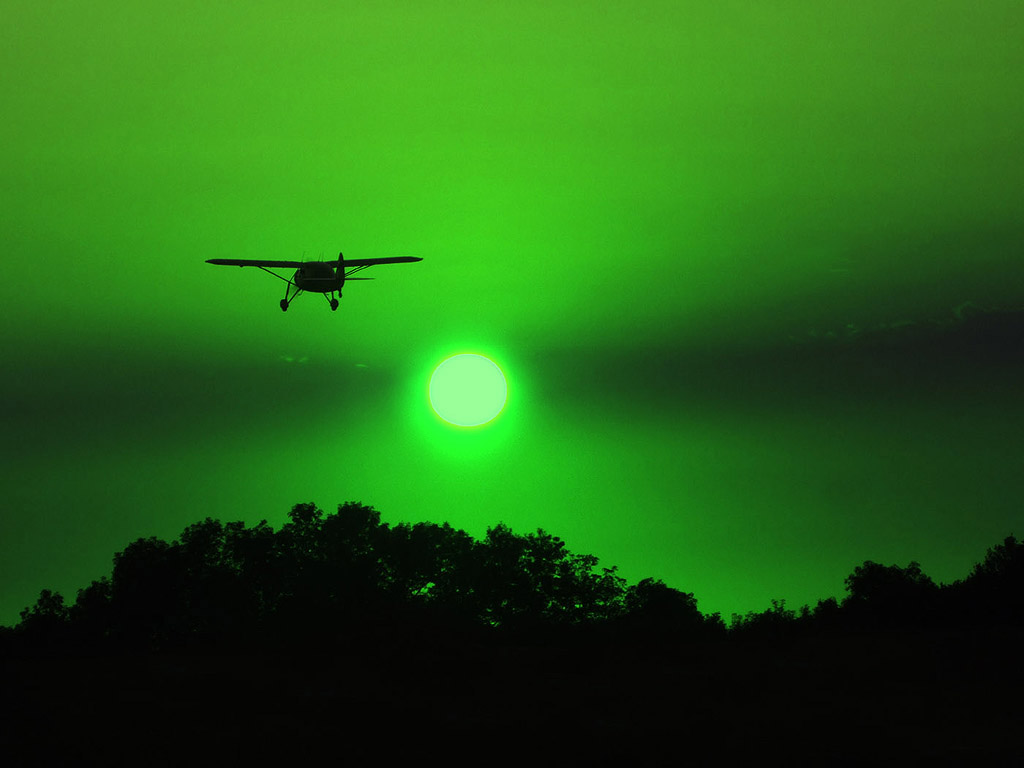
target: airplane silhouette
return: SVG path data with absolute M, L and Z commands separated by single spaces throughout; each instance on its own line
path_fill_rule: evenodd
M 303 292 L 321 292 L 328 300 L 332 311 L 337 310 L 343 284 L 349 280 L 371 280 L 375 278 L 352 277 L 352 275 L 369 267 L 382 264 L 408 263 L 422 261 L 420 257 L 394 257 L 353 259 L 345 260 L 341 252 L 335 261 L 303 261 L 224 259 L 209 259 L 206 263 L 242 267 L 251 266 L 256 267 L 286 282 L 285 296 L 280 302 L 281 311 L 287 311 L 290 302 Z M 271 268 L 294 268 L 295 272 L 290 279 L 272 271 Z M 333 295 L 337 291 L 337 298 Z

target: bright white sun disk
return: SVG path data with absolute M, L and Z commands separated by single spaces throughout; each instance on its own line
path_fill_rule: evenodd
M 456 426 L 470 427 L 485 424 L 493 420 L 503 410 L 507 397 L 507 384 L 501 369 L 490 359 L 478 354 L 465 353 L 452 356 L 441 362 L 434 371 L 429 381 L 429 398 L 433 409 L 442 419 Z

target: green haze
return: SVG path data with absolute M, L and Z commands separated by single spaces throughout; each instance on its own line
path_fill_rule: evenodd
M 542 527 L 635 580 L 649 575 L 697 595 L 702 611 L 743 612 L 784 596 L 792 605 L 842 591 L 842 578 L 860 561 L 918 562 L 937 580 L 956 578 L 1020 522 L 1022 420 L 1018 315 L 992 312 L 994 333 L 974 313 L 1024 305 L 1024 154 L 1021 149 L 1024 12 L 1018 2 L 913 2 L 846 5 L 718 3 L 254 3 L 6 3 L 1 37 L 0 230 L 8 272 L 3 309 L 3 514 L 0 520 L 0 623 L 12 621 L 45 585 L 70 593 L 109 568 L 111 554 L 135 536 L 171 536 L 202 516 L 280 523 L 297 501 L 372 503 L 388 521 L 443 520 L 477 535 L 500 520 L 521 531 Z M 467 350 L 492 357 L 509 377 L 509 404 L 489 428 L 460 432 L 436 421 L 426 395 L 430 373 L 442 358 Z M 337 314 L 314 294 L 279 312 L 282 284 L 257 271 L 206 265 L 205 258 L 333 259 L 340 250 L 350 257 L 421 255 L 421 264 L 374 267 L 375 281 L 349 285 Z M 904 332 L 935 319 L 948 324 L 921 338 Z

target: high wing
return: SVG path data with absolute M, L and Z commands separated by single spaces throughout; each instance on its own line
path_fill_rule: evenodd
M 315 264 L 319 263 L 326 264 L 334 268 L 338 267 L 339 263 L 345 267 L 365 267 L 382 264 L 409 263 L 421 261 L 421 257 L 384 257 L 382 258 L 342 259 L 325 262 L 315 262 L 272 260 L 221 259 L 210 259 L 206 262 L 218 265 L 245 266 L 287 268 L 300 268 L 308 263 Z
M 299 268 L 303 266 L 305 262 L 299 261 L 258 260 L 232 259 L 208 259 L 207 263 L 219 265 L 227 265 L 243 267 L 245 266 L 266 267 L 293 268 Z
M 346 267 L 364 267 L 382 264 L 409 263 L 422 261 L 422 257 L 384 257 L 382 258 L 346 259 L 342 258 L 338 260 L 327 263 L 336 268 L 340 264 Z

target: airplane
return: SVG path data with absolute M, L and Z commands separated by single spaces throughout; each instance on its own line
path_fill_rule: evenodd
M 337 310 L 343 284 L 349 280 L 373 280 L 373 278 L 351 276 L 373 265 L 417 262 L 423 260 L 419 257 L 393 257 L 354 259 L 345 260 L 341 252 L 338 259 L 333 261 L 291 261 L 269 260 L 227 259 L 208 259 L 207 263 L 218 265 L 227 265 L 243 267 L 250 266 L 256 267 L 286 282 L 285 296 L 280 302 L 281 311 L 287 311 L 290 302 L 303 292 L 320 292 L 328 299 L 332 312 Z M 296 270 L 291 279 L 273 272 L 270 268 L 292 268 Z M 336 291 L 339 297 L 333 296 Z

